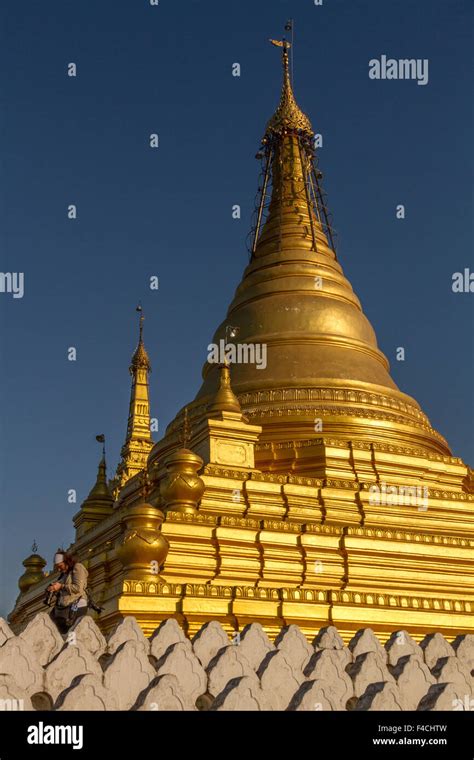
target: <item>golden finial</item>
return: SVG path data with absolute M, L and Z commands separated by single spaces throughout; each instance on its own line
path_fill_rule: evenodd
M 314 133 L 309 119 L 301 110 L 295 101 L 290 79 L 288 51 L 292 45 L 284 38 L 281 40 L 270 39 L 271 44 L 282 49 L 283 79 L 283 86 L 279 105 L 275 113 L 269 121 L 266 128 L 266 132 L 280 135 L 289 130 L 295 130 L 306 134 L 312 137 Z
M 242 413 L 241 407 L 239 402 L 231 387 L 231 379 L 229 363 L 225 362 L 218 367 L 220 372 L 219 383 L 219 387 L 215 395 L 213 400 L 207 409 L 209 415 L 225 411 L 227 412 Z
M 179 434 L 181 448 L 173 452 L 164 463 L 168 473 L 160 482 L 160 494 L 163 511 L 175 511 L 196 514 L 198 504 L 205 489 L 204 481 L 197 474 L 203 464 L 201 457 L 187 448 L 192 435 L 192 431 L 189 423 L 188 408 L 187 405 L 184 409 L 183 419 Z
M 143 342 L 143 327 L 144 319 L 143 310 L 141 304 L 139 303 L 135 310 L 139 313 L 139 339 L 137 347 L 132 357 L 132 360 L 130 368 L 130 372 L 132 376 L 137 369 L 146 369 L 149 373 L 151 370 L 151 364 Z
M 89 494 L 86 501 L 103 500 L 110 502 L 111 500 L 111 493 L 107 481 L 106 470 L 105 447 L 105 435 L 101 434 L 96 436 L 96 440 L 103 445 L 102 448 L 102 457 L 99 463 L 96 481 Z
M 32 546 L 32 554 L 24 560 L 22 564 L 25 568 L 25 572 L 20 577 L 18 583 L 21 593 L 28 591 L 35 584 L 44 579 L 45 575 L 43 569 L 47 563 L 41 556 L 37 554 L 38 548 L 35 540 Z
M 96 435 L 96 441 L 103 444 L 102 447 L 102 455 L 104 462 L 105 460 L 105 435 L 103 434 L 99 434 L 101 435 Z
M 136 311 L 140 314 L 139 319 L 139 341 L 142 341 L 143 327 L 144 318 L 143 311 L 141 304 L 140 302 L 136 307 Z
M 286 51 L 291 47 L 291 43 L 287 42 L 284 37 L 282 41 L 278 40 L 271 39 L 269 40 L 273 45 L 284 48 L 284 51 Z

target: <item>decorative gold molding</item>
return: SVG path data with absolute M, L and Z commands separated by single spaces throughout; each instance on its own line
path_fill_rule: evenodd
M 408 419 L 400 415 L 381 412 L 370 411 L 361 407 L 339 407 L 317 406 L 318 414 L 329 416 L 344 417 L 351 417 L 361 419 L 368 419 L 382 421 L 387 421 L 403 425 L 408 425 L 427 431 L 440 442 L 445 443 L 445 439 L 425 420 L 419 419 Z M 249 418 L 256 417 L 279 417 L 293 415 L 299 417 L 314 415 L 315 407 L 310 405 L 292 407 L 288 406 L 283 409 L 259 405 L 257 409 L 250 409 L 244 406 L 245 412 Z
M 466 600 L 414 596 L 408 596 L 388 593 L 368 592 L 360 592 L 344 590 L 335 591 L 331 590 L 330 593 L 332 603 L 346 603 L 371 607 L 387 607 L 401 609 L 405 608 L 443 612 L 452 612 L 469 613 L 474 611 L 474 602 Z
M 407 542 L 457 546 L 460 547 L 474 547 L 474 539 L 472 540 L 465 538 L 405 531 L 362 527 L 354 527 L 346 528 L 346 536 L 356 535 L 371 538 L 377 538 Z
M 301 524 L 298 523 L 269 520 L 264 519 L 262 525 L 262 529 L 266 530 L 297 533 L 301 533 Z
M 203 474 L 213 476 L 245 481 L 249 479 L 252 472 L 247 469 L 243 469 L 224 467 L 213 464 L 206 464 L 203 470 Z
M 127 579 L 123 583 L 123 593 L 147 596 L 165 596 L 182 598 L 191 597 L 238 599 L 242 598 L 263 601 L 288 601 L 310 603 L 343 604 L 358 605 L 370 607 L 389 608 L 468 613 L 474 611 L 474 603 L 468 600 L 450 599 L 439 597 L 427 597 L 374 592 L 362 592 L 346 590 L 327 590 L 315 588 L 277 588 L 258 586 L 223 586 L 207 584 L 185 584 L 159 583 L 151 581 Z
M 197 514 L 171 511 L 166 512 L 165 523 L 184 522 L 198 524 L 204 524 L 213 525 L 217 524 L 218 517 L 211 515 L 203 514 L 198 512 Z
M 454 501 L 465 501 L 470 502 L 474 501 L 474 494 L 470 494 L 462 491 L 455 491 L 457 490 L 450 491 L 434 489 L 430 488 L 427 480 L 422 480 L 420 477 L 420 482 L 426 490 L 426 494 L 428 498 L 449 500 Z M 362 482 L 359 482 L 359 491 L 364 493 L 370 490 L 371 486 L 378 486 L 380 481 L 366 481 Z M 399 480 L 403 478 L 403 475 L 397 476 Z M 390 480 L 392 480 L 394 476 L 390 476 Z
M 427 417 L 418 407 L 391 396 L 370 391 L 365 391 L 354 389 L 323 387 L 298 387 L 296 388 L 287 388 L 253 391 L 246 392 L 239 395 L 240 403 L 246 405 L 270 403 L 285 401 L 299 402 L 304 401 L 338 401 L 346 403 L 356 403 L 377 405 L 391 408 L 427 421 Z
M 307 486 L 315 488 L 320 488 L 323 484 L 323 480 L 319 478 L 313 478 L 301 475 L 289 475 L 287 479 L 288 484 L 304 486 Z
M 256 529 L 260 529 L 261 525 L 261 521 L 254 518 L 246 518 L 234 516 L 220 516 L 218 519 L 218 525 L 225 527 L 236 527 Z

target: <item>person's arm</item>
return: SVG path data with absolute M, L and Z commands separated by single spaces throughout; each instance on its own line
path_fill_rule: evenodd
M 88 573 L 85 567 L 81 564 L 77 563 L 67 577 L 62 586 L 69 594 L 84 594 L 87 584 Z
M 48 591 L 58 591 L 62 588 L 64 584 L 62 581 L 63 577 L 63 573 L 61 573 L 58 578 L 58 580 L 50 584 L 47 588 Z

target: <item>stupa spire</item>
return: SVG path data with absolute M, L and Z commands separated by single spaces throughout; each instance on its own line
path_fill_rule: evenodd
M 150 428 L 149 391 L 148 375 L 151 370 L 151 365 L 143 340 L 143 329 L 144 317 L 141 305 L 138 305 L 136 310 L 139 314 L 139 338 L 137 346 L 132 356 L 129 371 L 132 377 L 132 381 L 126 439 L 121 451 L 121 460 L 118 466 L 115 480 L 117 486 L 121 487 L 129 479 L 140 472 L 146 465 L 148 456 L 153 444 Z
M 274 45 L 282 49 L 283 82 L 280 102 L 277 109 L 267 124 L 266 133 L 282 134 L 289 129 L 299 130 L 310 138 L 314 135 L 311 123 L 308 117 L 302 111 L 296 102 L 294 95 L 290 76 L 288 51 L 291 45 L 284 37 L 281 41 L 271 39 L 270 42 Z
M 232 387 L 244 414 L 263 428 L 259 444 L 287 445 L 294 440 L 308 441 L 315 438 L 315 420 L 321 420 L 325 436 L 369 442 L 413 444 L 444 455 L 450 452 L 447 443 L 433 428 L 415 400 L 400 391 L 389 374 L 389 362 L 378 346 L 375 333 L 337 258 L 323 194 L 312 125 L 296 102 L 292 88 L 288 56 L 289 42 L 273 41 L 282 50 L 283 84 L 279 105 L 266 126 L 259 157 L 263 160 L 263 178 L 260 182 L 260 198 L 250 260 L 224 319 L 215 332 L 211 344 L 218 345 L 226 338 L 229 323 L 239 329 L 239 345 L 266 350 L 265 368 L 250 360 L 238 362 L 233 366 Z M 203 383 L 195 399 L 195 406 L 213 403 L 221 383 L 220 371 L 215 363 L 207 361 L 203 369 Z M 190 404 L 189 413 L 192 421 L 194 409 Z
M 110 493 L 107 481 L 106 472 L 106 466 L 105 453 L 103 450 L 101 459 L 98 466 L 98 471 L 96 481 L 89 494 L 86 500 L 94 500 L 101 499 L 110 500 Z
M 297 104 L 291 82 L 288 51 L 291 43 L 284 40 L 269 40 L 272 44 L 282 49 L 283 82 L 279 105 L 267 124 L 262 142 L 262 149 L 258 156 L 264 160 L 263 174 L 252 246 L 252 258 L 260 257 L 294 248 L 316 251 L 335 259 L 335 250 L 328 215 L 320 182 L 321 174 L 315 164 L 314 133 L 310 120 Z
M 81 536 L 99 522 L 109 516 L 113 511 L 114 498 L 113 497 L 107 481 L 105 449 L 105 435 L 101 434 L 96 436 L 96 441 L 102 444 L 102 455 L 99 462 L 96 480 L 87 497 L 74 517 L 73 520 L 76 530 L 77 537 Z

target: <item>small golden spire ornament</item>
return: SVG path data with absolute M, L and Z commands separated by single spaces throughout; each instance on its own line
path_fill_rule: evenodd
M 137 305 L 136 310 L 139 314 L 139 339 L 137 347 L 133 355 L 129 370 L 132 377 L 138 369 L 144 369 L 148 372 L 151 372 L 151 365 L 148 354 L 145 348 L 143 340 L 143 327 L 144 319 L 143 310 L 141 304 Z
M 283 78 L 283 82 L 280 102 L 276 111 L 267 124 L 266 133 L 270 133 L 280 135 L 286 132 L 294 130 L 313 138 L 314 134 L 310 120 L 301 110 L 297 104 L 294 96 L 290 78 L 288 51 L 292 45 L 284 38 L 281 40 L 269 40 L 273 45 L 282 49 Z
M 165 512 L 170 511 L 183 512 L 196 515 L 198 504 L 205 490 L 204 482 L 197 473 L 203 467 L 203 459 L 188 448 L 191 437 L 191 432 L 187 406 L 184 410 L 182 425 L 180 430 L 179 439 L 182 447 L 173 453 L 165 463 L 167 473 L 160 484 L 160 493 Z
M 98 472 L 96 481 L 83 505 L 83 509 L 86 504 L 90 505 L 99 502 L 109 505 L 114 501 L 107 482 L 106 470 L 105 447 L 105 435 L 99 435 L 95 437 L 97 441 L 103 444 L 102 449 L 102 456 L 98 466 Z
M 44 579 L 45 575 L 43 569 L 47 563 L 45 559 L 38 554 L 38 547 L 36 541 L 34 541 L 32 547 L 32 554 L 23 561 L 22 563 L 25 568 L 25 572 L 19 577 L 18 584 L 21 593 L 24 593 L 37 583 Z
M 103 519 L 112 514 L 113 510 L 114 499 L 108 484 L 106 470 L 105 447 L 105 437 L 103 434 L 95 437 L 98 442 L 103 444 L 102 449 L 102 455 L 98 465 L 96 480 L 87 497 L 83 502 L 79 510 L 73 518 L 74 523 L 78 536 L 81 536 L 87 531 Z
M 118 497 L 118 492 L 127 481 L 146 467 L 148 457 L 153 445 L 150 427 L 149 390 L 148 375 L 151 370 L 151 364 L 143 340 L 143 329 L 144 317 L 141 303 L 136 308 L 139 318 L 139 337 L 137 346 L 132 356 L 129 371 L 132 377 L 132 382 L 126 438 L 121 451 L 121 460 L 117 468 L 113 486 L 114 492 Z
M 238 399 L 234 393 L 231 386 L 230 366 L 226 361 L 220 367 L 219 387 L 214 398 L 208 407 L 208 415 L 211 416 L 216 413 L 225 412 L 243 413 Z

